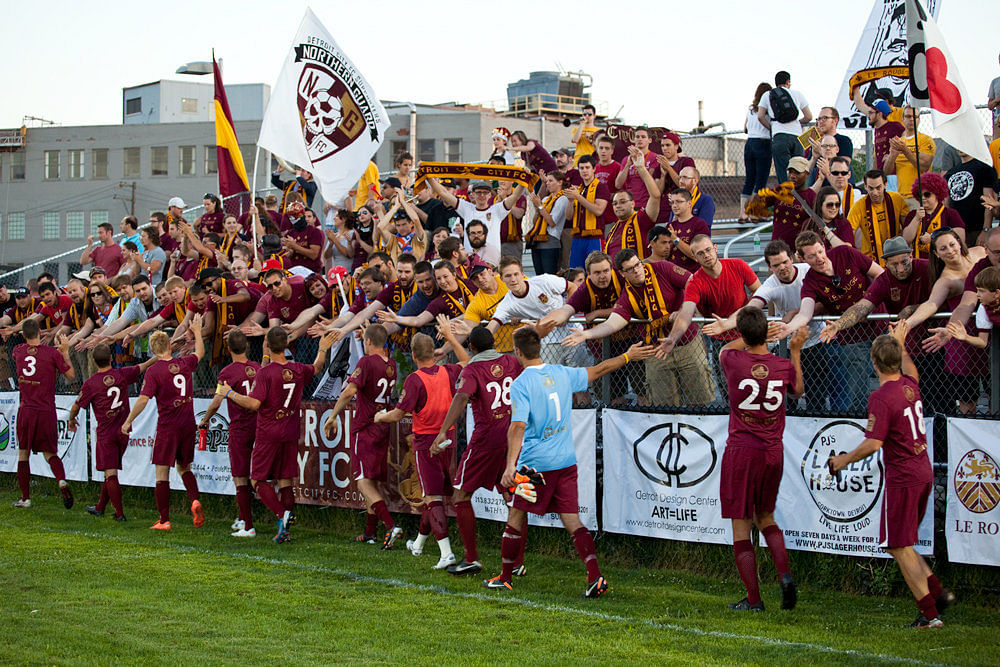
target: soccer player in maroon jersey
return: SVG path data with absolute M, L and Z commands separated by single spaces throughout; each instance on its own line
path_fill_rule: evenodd
M 418 368 L 405 379 L 399 402 L 394 409 L 377 413 L 374 418 L 375 423 L 396 423 L 408 413 L 413 415 L 412 431 L 413 437 L 412 446 L 424 502 L 417 539 L 407 547 L 415 555 L 419 555 L 429 534 L 433 532 L 441 553 L 439 560 L 433 569 L 444 569 L 455 564 L 456 559 L 451 549 L 443 498 L 452 495 L 451 480 L 455 449 L 431 448 L 451 403 L 453 389 L 464 364 L 469 361 L 469 356 L 451 335 L 460 364 L 435 365 L 435 342 L 428 334 L 416 333 L 411 342 L 411 353 Z M 439 315 L 439 325 L 450 332 L 450 322 L 446 316 Z M 458 438 L 453 428 L 448 435 L 453 441 Z
M 904 346 L 909 324 L 902 319 L 889 334 L 880 335 L 872 344 L 870 356 L 880 385 L 868 398 L 868 421 L 864 441 L 852 451 L 831 457 L 829 463 L 831 473 L 836 473 L 854 462 L 868 458 L 884 447 L 883 458 L 886 482 L 881 511 L 880 544 L 895 559 L 919 609 L 918 618 L 908 627 L 921 628 L 938 628 L 944 626 L 939 613 L 955 602 L 955 594 L 943 587 L 923 558 L 913 547 L 918 538 L 918 529 L 933 491 L 933 471 L 928 455 L 922 402 L 918 384 L 918 372 Z
M 70 410 L 67 427 L 71 432 L 78 429 L 77 416 L 80 410 L 86 410 L 92 406 L 97 423 L 96 458 L 96 467 L 104 473 L 104 480 L 97 505 L 86 507 L 87 512 L 95 516 L 102 517 L 109 499 L 115 510 L 114 520 L 126 521 L 123 509 L 121 488 L 117 478 L 118 472 L 122 467 L 122 458 L 130 439 L 122 432 L 121 427 L 129 412 L 129 386 L 139 381 L 143 374 L 157 359 L 153 358 L 140 365 L 124 366 L 116 369 L 111 367 L 112 353 L 107 344 L 98 344 L 93 351 L 93 359 L 98 371 L 85 381 L 77 398 Z
M 386 481 L 388 447 L 388 426 L 372 421 L 376 412 L 388 406 L 389 399 L 397 379 L 396 363 L 387 355 L 386 344 L 388 335 L 384 326 L 370 323 L 364 330 L 363 340 L 365 356 L 360 359 L 355 369 L 345 383 L 342 391 L 323 428 L 327 438 L 334 438 L 339 428 L 338 418 L 352 398 L 356 397 L 355 412 L 351 422 L 351 458 L 352 474 L 365 500 L 367 508 L 367 522 L 363 533 L 353 540 L 374 544 L 378 520 L 387 528 L 382 545 L 382 549 L 390 549 L 403 531 L 396 525 L 378 489 L 378 483 Z
M 254 537 L 256 533 L 253 524 L 251 508 L 252 492 L 250 484 L 250 466 L 257 422 L 257 414 L 238 405 L 230 395 L 228 402 L 229 432 L 227 446 L 238 507 L 238 517 L 232 526 L 232 537 Z M 248 343 L 246 335 L 240 329 L 232 329 L 226 339 L 233 361 L 219 372 L 218 383 L 237 388 L 244 395 L 250 395 L 257 375 L 261 368 L 259 363 L 249 360 L 246 355 Z M 216 393 L 198 428 L 206 428 L 224 400 L 222 394 Z
M 452 481 L 456 518 L 465 551 L 463 560 L 446 569 L 451 575 L 478 574 L 482 569 L 477 550 L 475 518 L 471 497 L 478 488 L 495 489 L 503 493 L 508 490 L 500 483 L 506 464 L 507 433 L 510 423 L 511 410 L 510 385 L 521 372 L 522 366 L 514 356 L 501 354 L 494 349 L 494 336 L 486 327 L 476 326 L 470 334 L 467 341 L 470 349 L 474 354 L 459 375 L 451 405 L 430 450 L 432 454 L 444 447 L 449 437 L 448 433 L 465 414 L 467 405 L 471 402 L 475 426 Z M 513 573 L 521 576 L 524 572 L 522 551 L 522 563 L 516 564 Z
M 804 391 L 800 357 L 802 347 L 810 335 L 808 326 L 797 330 L 790 343 L 790 361 L 770 354 L 766 346 L 768 324 L 765 314 L 758 308 L 749 305 L 737 313 L 736 327 L 741 337 L 725 345 L 720 352 L 720 366 L 727 382 L 730 407 L 729 434 L 721 465 L 720 490 L 722 517 L 732 519 L 734 555 L 738 571 L 747 591 L 747 597 L 728 606 L 737 611 L 765 611 L 759 589 L 756 558 L 750 535 L 752 525 L 756 525 L 766 541 L 780 578 L 783 609 L 794 609 L 797 597 L 796 587 L 790 571 L 782 532 L 774 520 L 773 514 L 783 470 L 783 434 L 785 422 L 785 396 L 799 397 Z
M 194 336 L 195 350 L 194 354 L 173 358 L 170 351 L 170 340 L 166 333 L 161 331 L 154 332 L 149 338 L 150 351 L 156 356 L 156 362 L 146 370 L 141 391 L 121 429 L 122 433 L 128 434 L 135 419 L 146 407 L 150 398 L 155 397 L 157 408 L 157 425 L 151 460 L 156 467 L 155 497 L 159 518 L 150 529 L 171 530 L 169 517 L 170 495 L 169 476 L 170 468 L 173 464 L 181 478 L 190 501 L 194 525 L 199 528 L 205 523 L 196 476 L 189 470 L 194 457 L 195 441 L 197 436 L 193 404 L 193 372 L 206 351 L 201 333 L 203 324 L 201 315 L 195 315 L 191 322 L 191 330 Z
M 232 401 L 240 407 L 257 413 L 256 431 L 250 465 L 249 477 L 263 503 L 274 512 L 277 522 L 277 532 L 273 540 L 279 544 L 290 540 L 288 528 L 294 507 L 292 482 L 298 471 L 297 458 L 300 430 L 300 406 L 303 392 L 314 376 L 321 371 L 325 363 L 327 352 L 333 344 L 333 337 L 330 333 L 321 338 L 313 365 L 286 360 L 285 353 L 288 343 L 288 333 L 281 325 L 269 328 L 266 336 L 263 360 L 266 362 L 257 373 L 250 393 L 246 395 L 238 393 L 227 382 L 219 382 L 217 394 Z M 269 480 L 276 480 L 278 489 L 277 495 Z
M 16 422 L 16 431 L 19 450 L 18 454 L 17 477 L 22 497 L 13 503 L 13 507 L 30 509 L 30 452 L 38 452 L 44 455 L 60 488 L 65 508 L 70 509 L 74 502 L 73 495 L 66 481 L 64 467 L 58 455 L 58 440 L 55 401 L 55 384 L 60 373 L 70 380 L 76 376 L 69 360 L 68 338 L 61 336 L 57 339 L 59 349 L 41 344 L 39 320 L 28 318 L 19 323 L 26 342 L 15 347 L 12 354 L 15 365 L 20 402 Z

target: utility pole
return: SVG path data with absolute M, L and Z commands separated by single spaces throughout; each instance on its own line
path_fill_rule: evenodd
M 112 198 L 123 202 L 129 201 L 128 211 L 131 216 L 135 217 L 136 189 L 136 182 L 134 181 L 130 183 L 120 182 L 115 190 L 130 189 L 131 191 L 129 196 L 125 196 L 116 194 Z

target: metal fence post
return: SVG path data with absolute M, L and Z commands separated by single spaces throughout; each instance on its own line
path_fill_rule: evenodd
M 1000 338 L 995 331 L 990 337 L 990 353 L 989 404 L 991 414 L 995 414 L 1000 413 Z
M 611 400 L 611 373 L 602 376 L 601 393 L 601 400 L 604 405 L 609 405 Z M 601 342 L 601 350 L 602 358 L 606 359 L 610 358 L 610 336 L 603 338 Z
M 865 134 L 865 157 L 866 171 L 871 170 L 873 167 L 874 158 L 873 151 L 873 141 L 874 135 L 872 129 L 866 129 Z

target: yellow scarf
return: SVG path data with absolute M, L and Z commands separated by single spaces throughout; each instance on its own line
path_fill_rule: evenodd
M 652 321 L 646 327 L 646 343 L 654 342 L 663 328 L 667 325 L 670 313 L 663 297 L 659 283 L 651 267 L 645 267 L 646 277 L 640 293 L 636 294 L 638 289 L 627 282 L 625 286 L 633 313 L 639 314 L 644 318 Z
M 639 212 L 633 212 L 629 219 L 625 221 L 616 220 L 611 229 L 608 233 L 603 245 L 603 251 L 607 254 L 610 242 L 614 237 L 619 225 L 622 225 L 620 249 L 630 248 L 635 250 L 640 260 L 645 259 L 645 243 L 640 241 L 641 232 L 637 218 Z
M 918 258 L 922 256 L 927 257 L 930 253 L 930 244 L 920 242 L 920 237 L 924 234 L 932 234 L 942 226 L 942 214 L 945 207 L 941 202 L 933 213 L 929 216 L 925 215 L 922 225 L 918 229 L 914 241 L 914 258 Z
M 212 364 L 217 365 L 222 363 L 228 355 L 224 334 L 227 327 L 233 325 L 238 324 L 234 320 L 234 314 L 229 304 L 224 302 L 220 302 L 216 304 L 216 326 L 212 349 Z M 228 296 L 228 288 L 226 279 L 221 279 L 221 285 L 220 296 L 224 298 Z
M 585 282 L 588 292 L 590 303 L 590 310 L 597 310 L 603 307 L 611 307 L 609 306 L 601 306 L 598 302 L 598 297 L 594 287 L 588 278 Z M 612 286 L 613 286 L 616 299 L 621 292 L 622 287 L 617 272 L 612 271 Z
M 701 198 L 702 194 L 700 190 L 697 185 L 693 187 L 691 192 L 692 198 L 692 210 L 699 200 Z
M 237 233 L 230 236 L 227 234 L 222 240 L 220 248 L 221 252 L 226 255 L 228 259 L 232 260 L 232 249 L 235 242 L 239 237 Z
M 536 215 L 532 224 L 531 230 L 526 234 L 524 239 L 526 243 L 537 243 L 549 241 L 549 236 L 547 230 L 548 223 L 545 217 L 539 211 Z M 545 210 L 551 215 L 554 205 L 561 196 L 561 191 L 550 194 L 543 200 L 542 205 Z
M 462 281 L 458 281 L 458 285 L 459 299 L 448 293 L 442 294 L 443 300 L 449 307 L 451 317 L 457 317 L 464 314 L 469 303 L 473 295 L 466 285 Z
M 603 237 L 603 231 L 598 226 L 598 217 L 590 211 L 580 202 L 574 202 L 575 210 L 574 214 L 573 231 L 574 237 L 586 238 Z M 596 192 L 600 181 L 595 177 L 580 193 L 588 202 L 595 203 L 596 199 Z

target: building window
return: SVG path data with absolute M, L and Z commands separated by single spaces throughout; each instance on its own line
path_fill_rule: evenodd
M 255 144 L 240 144 L 239 146 L 241 154 L 248 177 L 252 182 L 252 175 L 257 147 Z
M 93 169 L 92 176 L 93 179 L 107 179 L 109 175 L 109 153 L 108 149 L 92 149 L 92 156 Z
M 444 160 L 447 162 L 462 162 L 461 155 L 461 139 L 444 139 Z
M 47 180 L 55 180 L 59 179 L 59 151 L 44 151 L 44 178 Z
M 408 142 L 406 141 L 393 140 L 391 143 L 391 160 L 390 165 L 394 167 L 396 157 L 402 153 L 407 152 L 408 148 Z
M 166 176 L 168 173 L 168 150 L 166 146 L 155 146 L 151 148 L 151 176 Z
M 25 153 L 22 151 L 17 151 L 10 153 L 11 158 L 10 163 L 10 180 L 14 181 L 19 180 L 25 180 Z
M 98 233 L 98 227 L 102 224 L 107 223 L 109 219 L 107 211 L 92 211 L 90 214 L 90 234 L 96 236 Z
M 42 239 L 49 240 L 59 239 L 61 234 L 60 215 L 58 212 L 47 212 L 43 214 L 43 220 Z
M 84 238 L 85 213 L 81 211 L 71 211 L 66 213 L 66 238 Z
M 196 159 L 195 146 L 179 146 L 179 168 L 178 173 L 182 176 L 191 176 L 195 175 L 196 165 Z
M 126 115 L 133 115 L 141 113 L 141 98 L 135 98 L 127 99 L 125 105 L 125 111 Z
M 84 152 L 82 149 L 68 150 L 69 179 L 74 180 L 84 179 Z
M 198 100 L 195 98 L 181 98 L 181 109 L 182 113 L 197 113 L 198 109 Z
M 418 159 L 420 162 L 427 161 L 435 161 L 435 139 L 418 139 Z
M 7 223 L 7 240 L 23 240 L 25 237 L 25 213 L 21 212 L 17 212 L 8 214 Z
M 137 178 L 141 176 L 140 165 L 140 149 L 137 147 L 129 147 L 124 149 L 123 172 L 125 178 Z
M 204 171 L 205 175 L 218 173 L 217 156 L 217 146 L 204 145 L 205 152 Z

